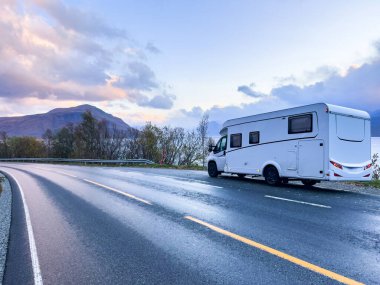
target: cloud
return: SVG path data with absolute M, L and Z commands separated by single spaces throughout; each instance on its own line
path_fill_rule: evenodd
M 177 98 L 173 95 L 165 94 L 161 95 L 154 96 L 152 99 L 147 100 L 144 102 L 140 102 L 139 105 L 142 106 L 148 106 L 153 108 L 162 109 L 171 109 L 173 106 L 173 101 Z
M 323 102 L 361 109 L 372 112 L 380 109 L 380 45 L 379 48 L 379 54 L 368 62 L 359 66 L 354 64 L 343 73 L 339 74 L 336 68 L 330 67 L 323 67 L 316 70 L 314 74 L 310 72 L 306 74 L 314 78 L 324 78 L 312 84 L 301 86 L 294 83 L 276 87 L 266 94 L 258 93 L 261 95 L 257 97 L 257 92 L 252 89 L 253 84 L 240 86 L 237 90 L 257 99 L 254 103 L 225 106 L 215 106 L 209 109 L 205 110 L 198 106 L 188 111 L 184 110 L 169 119 L 173 122 L 181 120 L 186 122 L 187 126 L 196 126 L 203 112 L 207 112 L 210 116 L 210 120 L 214 125 L 221 124 L 228 119 L 258 114 L 302 105 Z M 292 76 L 290 81 L 297 81 Z M 210 135 L 217 135 L 215 131 Z M 217 130 L 216 126 L 213 130 Z
M 237 90 L 238 91 L 243 93 L 251 97 L 258 98 L 265 96 L 265 94 L 255 91 L 254 91 L 252 87 L 253 87 L 252 84 L 250 86 L 244 85 L 238 87 Z
M 136 61 L 128 64 L 129 73 L 121 76 L 119 82 L 116 83 L 115 86 L 124 87 L 122 88 L 150 91 L 158 86 L 156 82 L 155 75 L 153 71 L 145 64 L 141 62 L 136 62 Z
M 184 109 L 180 110 L 183 115 L 194 118 L 201 118 L 204 112 L 202 108 L 198 106 L 194 106 L 190 111 L 188 111 Z
M 150 52 L 154 54 L 158 54 L 162 52 L 153 44 L 154 43 L 148 42 L 145 48 Z
M 32 2 L 37 6 L 41 8 L 66 29 L 93 36 L 113 37 L 117 37 L 126 38 L 126 33 L 124 30 L 111 27 L 107 25 L 97 16 L 72 7 L 69 7 L 62 2 L 58 0 L 33 0 Z
M 376 110 L 380 110 L 380 50 L 379 43 L 375 43 L 379 54 L 361 65 L 353 65 L 343 72 L 339 73 L 337 68 L 328 66 L 323 66 L 312 72 L 306 72 L 305 77 L 310 81 L 314 81 L 314 83 L 303 85 L 295 84 L 292 76 L 291 78 L 294 83 L 284 84 L 274 88 L 267 94 L 260 93 L 245 85 L 238 87 L 238 90 L 250 96 L 261 99 L 254 105 L 261 106 L 267 103 L 262 97 L 271 97 L 276 100 L 290 106 L 295 106 L 323 102 L 361 109 L 371 112 Z
M 58 100 L 72 100 L 85 101 L 124 100 L 151 108 L 168 108 L 173 105 L 175 97 L 165 96 L 155 98 L 156 94 L 164 93 L 165 87 L 159 84 L 155 74 L 145 61 L 144 48 L 140 48 L 133 39 L 128 38 L 125 31 L 109 26 L 95 15 L 66 5 L 59 1 L 45 0 L 31 0 L 26 2 L 10 1 L 0 1 L 0 97 L 10 100 L 30 97 L 42 99 L 51 98 Z
M 345 75 L 340 75 L 335 72 L 323 81 L 301 87 L 294 84 L 285 85 L 272 89 L 270 94 L 293 105 L 299 105 L 320 102 L 324 102 L 372 111 L 380 109 L 380 59 L 378 58 L 373 61 L 362 65 L 358 67 L 351 67 L 346 71 Z

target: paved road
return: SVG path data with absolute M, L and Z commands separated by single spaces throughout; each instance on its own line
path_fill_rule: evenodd
M 205 172 L 155 169 L 119 168 L 3 163 L 0 169 L 16 179 L 11 181 L 14 187 L 19 184 L 20 188 L 13 191 L 13 213 L 8 257 L 4 284 L 38 284 L 38 278 L 46 284 L 320 284 L 332 284 L 361 282 L 369 284 L 380 284 L 380 197 L 318 188 L 308 189 L 295 185 L 271 187 L 259 181 L 229 177 L 209 178 Z M 30 236 L 21 192 L 28 207 L 37 258 L 32 259 Z

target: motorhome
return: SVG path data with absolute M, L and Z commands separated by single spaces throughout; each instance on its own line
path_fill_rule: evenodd
M 303 184 L 310 186 L 323 180 L 338 181 L 367 181 L 371 179 L 372 170 L 371 161 L 370 115 L 364 111 L 323 103 L 309 105 L 239 118 L 229 120 L 224 123 L 220 133 L 221 137 L 215 146 L 210 146 L 210 154 L 208 158 L 208 172 L 211 177 L 215 177 L 223 173 L 235 174 L 242 178 L 247 175 L 256 176 L 263 176 L 268 184 L 273 185 L 281 183 L 286 183 L 290 180 L 301 180 Z

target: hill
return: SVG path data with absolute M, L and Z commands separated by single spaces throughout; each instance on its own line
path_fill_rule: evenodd
M 82 121 L 82 114 L 87 111 L 91 111 L 92 115 L 98 120 L 105 120 L 109 122 L 110 126 L 115 125 L 118 129 L 130 132 L 133 129 L 121 119 L 113 116 L 96 107 L 89 105 L 82 105 L 71 108 L 57 108 L 43 114 L 39 114 L 15 117 L 0 117 L 0 131 L 5 131 L 10 136 L 31 136 L 40 138 L 47 129 L 50 129 L 56 131 L 70 123 L 77 125 Z

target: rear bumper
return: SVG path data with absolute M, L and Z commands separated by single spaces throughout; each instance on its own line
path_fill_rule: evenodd
M 372 168 L 369 168 L 369 169 L 358 172 L 352 173 L 349 172 L 344 170 L 336 169 L 332 170 L 331 168 L 329 171 L 328 180 L 333 181 L 371 181 L 372 177 Z

